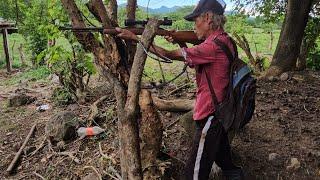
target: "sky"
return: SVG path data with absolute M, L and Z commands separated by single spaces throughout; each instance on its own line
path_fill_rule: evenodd
M 172 7 L 175 6 L 194 5 L 197 4 L 198 0 L 150 0 L 149 5 L 150 8 L 158 8 L 162 6 Z M 142 6 L 147 7 L 148 3 L 148 0 L 137 0 L 138 5 Z M 225 9 L 230 10 L 232 7 L 232 3 L 231 5 L 230 0 L 224 0 L 227 4 L 227 8 Z M 118 4 L 126 3 L 128 1 L 126 0 L 117 0 Z

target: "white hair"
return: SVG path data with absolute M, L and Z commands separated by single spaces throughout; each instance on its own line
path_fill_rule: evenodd
M 202 17 L 206 15 L 208 13 L 209 13 L 209 15 L 212 19 L 212 29 L 215 30 L 220 28 L 223 29 L 225 24 L 227 20 L 225 15 L 219 15 L 209 11 L 210 12 L 206 12 L 201 14 L 200 16 L 202 16 Z

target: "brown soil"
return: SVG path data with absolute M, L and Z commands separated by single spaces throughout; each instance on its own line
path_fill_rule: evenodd
M 288 81 L 258 81 L 257 105 L 255 115 L 250 124 L 236 136 L 232 144 L 236 162 L 245 169 L 247 179 L 320 179 L 320 117 L 320 72 L 306 71 L 292 75 Z M 63 107 L 54 105 L 50 98 L 50 94 L 56 85 L 49 82 L 35 82 L 23 86 L 33 90 L 32 94 L 37 97 L 38 101 L 28 105 L 16 108 L 9 108 L 5 106 L 8 95 L 18 88 L 22 88 L 17 85 L 13 86 L 0 86 L 0 179 L 40 179 L 36 174 L 40 175 L 47 179 L 79 179 L 94 171 L 92 167 L 105 179 L 112 179 L 111 176 L 115 176 L 120 173 L 117 135 L 117 131 L 114 98 L 110 92 L 110 97 L 103 104 L 104 109 L 100 109 L 103 115 L 97 119 L 97 123 L 107 130 L 104 134 L 94 137 L 68 143 L 65 148 L 65 152 L 73 152 L 74 158 L 59 154 L 58 147 L 53 147 L 54 151 L 50 150 L 47 144 L 32 157 L 24 156 L 14 175 L 9 176 L 5 172 L 7 168 L 33 124 L 37 122 L 37 130 L 25 149 L 39 146 L 45 137 L 44 132 L 45 123 L 55 113 L 64 110 L 70 110 L 76 113 L 82 121 L 82 125 L 85 126 L 91 103 L 107 92 L 107 87 L 100 87 L 92 90 L 92 94 L 85 104 L 74 104 Z M 164 127 L 168 127 L 164 133 L 164 141 L 162 151 L 173 157 L 178 161 L 186 161 L 190 142 L 188 135 L 178 122 L 170 127 L 167 126 L 180 117 L 183 113 L 173 113 L 161 112 Z M 286 170 L 291 158 L 297 158 L 302 166 L 296 170 Z M 44 112 L 35 111 L 37 102 L 48 103 L 52 108 Z M 280 155 L 275 163 L 268 160 L 269 153 L 276 153 Z M 189 88 L 188 93 L 175 93 L 177 97 L 186 96 L 191 99 L 193 90 Z M 12 77 L 4 76 L 0 73 L 0 82 Z M 99 151 L 100 142 L 103 153 L 110 158 L 103 157 Z M 172 92 L 172 87 L 159 92 Z M 96 80 L 95 84 L 104 82 Z M 162 167 L 169 167 L 165 163 Z

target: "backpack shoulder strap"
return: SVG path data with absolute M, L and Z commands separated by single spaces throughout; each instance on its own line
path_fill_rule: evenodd
M 203 69 L 205 73 L 208 84 L 210 90 L 212 101 L 213 104 L 215 108 L 217 108 L 219 104 L 217 98 L 217 97 L 214 91 L 212 83 L 205 69 Z
M 214 39 L 214 41 L 223 51 L 227 56 L 230 63 L 234 60 L 234 57 L 231 51 L 227 45 L 220 40 L 218 39 Z

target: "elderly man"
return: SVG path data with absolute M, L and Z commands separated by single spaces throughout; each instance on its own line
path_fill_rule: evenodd
M 223 27 L 226 21 L 224 14 L 226 4 L 221 0 L 200 0 L 198 4 L 191 14 L 184 17 L 189 21 L 194 21 L 195 31 L 198 39 L 204 40 L 203 43 L 190 48 L 185 48 L 169 51 L 155 45 L 149 50 L 160 56 L 183 61 L 188 65 L 195 68 L 196 74 L 197 91 L 193 119 L 195 120 L 197 128 L 192 150 L 189 158 L 187 162 L 183 179 L 188 180 L 208 180 L 213 162 L 220 166 L 226 178 L 231 180 L 243 179 L 243 173 L 241 169 L 233 164 L 231 157 L 229 140 L 227 134 L 222 125 L 219 121 L 214 118 L 215 108 L 213 104 L 210 88 L 215 92 L 216 98 L 219 103 L 223 101 L 226 95 L 229 79 L 230 65 L 227 56 L 222 50 L 213 40 L 216 39 L 228 46 L 234 55 L 234 49 L 229 37 L 224 31 Z M 118 37 L 139 41 L 138 37 L 130 31 L 118 28 L 119 33 Z M 170 41 L 173 38 L 166 38 Z

